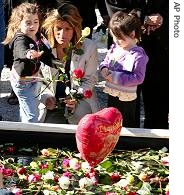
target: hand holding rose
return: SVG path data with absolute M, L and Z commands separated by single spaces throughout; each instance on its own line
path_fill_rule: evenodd
M 163 18 L 160 14 L 156 13 L 158 14 L 153 14 L 149 16 L 146 17 L 144 23 L 146 27 L 146 31 L 148 35 L 149 35 L 151 31 L 155 31 L 157 29 L 162 25 L 163 21 Z

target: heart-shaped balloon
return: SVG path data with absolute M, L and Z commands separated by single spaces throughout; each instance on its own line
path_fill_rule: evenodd
M 94 166 L 98 164 L 102 161 L 103 161 L 106 156 L 110 154 L 118 142 L 122 126 L 122 120 L 123 122 L 122 116 L 118 109 L 117 109 L 113 107 L 108 107 L 110 108 L 105 108 L 100 111 L 93 114 L 88 114 L 86 115 L 79 121 L 78 126 L 76 132 L 76 139 L 77 147 L 83 159 L 88 162 L 91 166 Z

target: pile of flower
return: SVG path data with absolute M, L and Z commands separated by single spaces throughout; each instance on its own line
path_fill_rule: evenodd
M 0 171 L 3 176 L 4 187 L 10 189 L 17 195 L 25 194 L 33 195 L 37 194 L 44 195 L 69 195 L 78 194 L 119 195 L 157 195 L 169 195 L 169 172 L 168 161 L 169 155 L 165 148 L 158 151 L 150 149 L 143 149 L 136 151 L 115 151 L 105 158 L 103 162 L 94 167 L 90 167 L 87 162 L 81 159 L 80 154 L 71 151 L 67 149 L 59 149 L 49 148 L 45 149 L 33 148 L 19 148 L 12 144 L 0 145 Z M 22 156 L 24 156 L 24 160 L 20 160 Z M 30 154 L 34 154 L 34 156 L 29 156 Z

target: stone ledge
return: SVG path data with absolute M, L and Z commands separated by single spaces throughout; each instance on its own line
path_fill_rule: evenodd
M 0 130 L 4 130 L 7 131 L 11 130 L 16 131 L 37 132 L 56 133 L 62 133 L 75 134 L 76 128 L 77 130 L 77 125 L 61 124 L 40 123 L 28 123 L 14 122 L 10 122 L 0 121 Z M 163 129 L 153 129 L 133 128 L 128 128 L 122 127 L 122 129 L 120 135 L 120 136 L 137 137 L 153 138 L 157 138 L 168 139 L 169 137 L 169 130 Z

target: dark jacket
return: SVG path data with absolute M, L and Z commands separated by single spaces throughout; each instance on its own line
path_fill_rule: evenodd
M 38 72 L 39 68 L 40 68 L 41 62 L 50 66 L 52 66 L 52 59 L 54 58 L 51 48 L 47 47 L 43 42 L 41 38 L 42 37 L 39 37 L 37 43 L 29 37 L 24 34 L 20 32 L 18 32 L 10 43 L 9 46 L 13 56 L 13 67 L 17 72 L 20 76 L 24 77 L 27 76 L 31 76 Z M 26 56 L 27 52 L 31 49 L 43 51 L 45 51 L 44 52 L 40 58 L 35 60 L 36 59 L 30 59 L 26 58 Z

